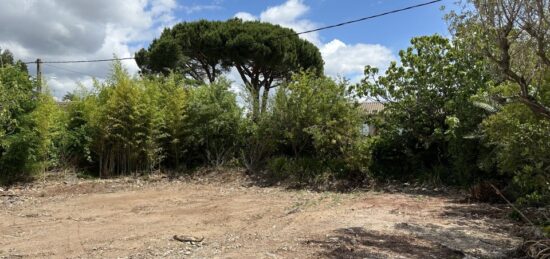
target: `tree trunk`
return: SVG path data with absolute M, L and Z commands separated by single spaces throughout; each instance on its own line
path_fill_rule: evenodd
M 263 114 L 266 110 L 268 100 L 269 96 L 269 92 L 270 88 L 266 87 L 264 87 L 262 95 L 261 106 L 261 113 Z
M 252 115 L 253 121 L 257 121 L 259 119 L 260 113 L 260 89 L 254 86 L 250 86 L 252 102 Z

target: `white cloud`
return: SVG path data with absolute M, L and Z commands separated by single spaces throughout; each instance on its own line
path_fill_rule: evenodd
M 243 20 L 244 21 L 253 21 L 258 20 L 258 17 L 255 16 L 249 13 L 245 12 L 239 12 L 234 15 L 235 18 L 239 18 Z
M 190 13 L 205 10 L 218 9 L 223 0 L 216 0 L 211 5 L 179 6 L 176 0 L 93 0 L 22 0 L 20 1 L 3 1 L 0 10 L 0 23 L 7 26 L 0 26 L 0 48 L 11 50 L 18 59 L 30 61 L 40 58 L 45 61 L 52 60 L 82 60 L 110 58 L 113 54 L 119 57 L 131 57 L 138 48 L 148 45 L 150 40 L 158 36 L 163 28 L 174 24 L 179 21 L 174 12 L 180 10 Z M 363 66 L 367 64 L 378 66 L 383 70 L 394 57 L 388 48 L 375 44 L 348 44 L 336 38 L 327 43 L 320 36 L 318 32 L 299 35 L 318 46 L 325 60 L 326 73 L 333 76 L 341 75 L 353 78 L 362 73 Z M 59 98 L 76 86 L 75 80 L 90 84 L 90 75 L 104 77 L 108 74 L 110 63 L 100 63 L 56 64 L 44 65 L 43 70 L 45 78 L 53 91 Z M 298 32 L 314 29 L 323 26 L 306 18 L 310 9 L 303 0 L 288 0 L 281 5 L 269 7 L 259 14 L 240 12 L 234 15 L 244 20 L 260 20 L 291 28 Z M 139 69 L 133 60 L 122 62 L 132 74 Z M 35 66 L 29 65 L 32 74 Z M 235 77 L 235 81 L 241 80 Z
M 131 57 L 140 43 L 156 37 L 162 28 L 173 24 L 177 21 L 173 13 L 178 6 L 176 0 L 127 0 L 123 1 L 101 0 L 73 0 L 69 1 L 55 0 L 29 0 L 25 1 L 5 1 L 0 9 L 0 23 L 8 26 L 0 26 L 0 48 L 10 49 L 18 59 L 30 61 L 40 57 L 43 61 L 62 60 L 99 59 L 110 58 L 114 54 L 119 57 Z M 60 97 L 75 87 L 75 81 L 90 82 L 90 77 L 83 74 L 105 77 L 111 64 L 106 63 L 55 64 L 49 65 L 45 63 L 43 69 L 45 79 L 54 93 Z M 122 61 L 131 73 L 136 72 L 138 68 L 134 61 Z M 34 73 L 34 66 L 30 65 L 31 73 Z
M 391 50 L 386 47 L 379 44 L 358 44 L 348 45 L 337 39 L 335 39 L 319 48 L 325 62 L 325 72 L 330 75 L 354 76 L 363 72 L 365 65 L 370 65 L 379 68 L 382 72 L 386 69 L 391 61 L 396 60 Z
M 307 19 L 301 19 L 309 10 L 309 7 L 304 4 L 302 0 L 289 0 L 282 5 L 269 7 L 260 14 L 260 20 L 262 21 L 280 25 L 286 27 L 291 28 L 297 32 L 301 32 L 313 29 L 319 26 L 319 25 Z M 318 46 L 322 43 L 317 32 L 312 32 L 314 33 L 303 34 L 299 36 L 308 40 Z
M 325 73 L 333 77 L 342 76 L 349 78 L 354 82 L 360 81 L 365 65 L 369 65 L 377 67 L 383 72 L 395 58 L 391 50 L 383 45 L 362 43 L 352 44 L 347 44 L 338 39 L 334 39 L 327 43 L 323 42 L 318 32 L 303 34 L 299 36 L 318 46 L 325 62 Z M 322 26 L 303 17 L 309 12 L 309 7 L 305 5 L 303 0 L 288 0 L 281 5 L 269 7 L 259 15 L 259 20 L 265 22 L 269 22 L 293 29 L 297 32 L 302 32 Z M 252 14 L 244 12 L 239 12 L 234 16 L 246 20 L 258 20 L 258 18 Z
M 264 11 L 262 12 L 260 16 L 262 20 L 269 21 L 276 21 L 280 23 L 292 23 L 296 21 L 300 17 L 305 14 L 309 10 L 308 6 L 304 5 L 302 0 L 289 0 L 282 5 L 269 7 Z

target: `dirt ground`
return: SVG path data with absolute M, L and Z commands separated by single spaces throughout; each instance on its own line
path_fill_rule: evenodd
M 200 178 L 189 180 L 170 180 L 160 177 L 156 179 L 78 180 L 56 180 L 0 191 L 0 258 L 321 258 L 502 258 L 521 244 L 521 240 L 513 235 L 514 225 L 504 217 L 505 211 L 492 205 L 458 202 L 456 198 L 445 195 L 427 195 L 365 191 L 344 193 L 292 190 L 276 187 L 259 187 L 242 180 L 206 181 Z M 188 235 L 205 238 L 202 242 L 190 243 L 173 240 L 173 235 Z

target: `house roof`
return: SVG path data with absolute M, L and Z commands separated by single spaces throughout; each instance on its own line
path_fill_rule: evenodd
M 362 110 L 366 112 L 365 113 L 369 114 L 373 114 L 382 111 L 384 108 L 384 104 L 380 102 L 365 102 L 360 105 Z

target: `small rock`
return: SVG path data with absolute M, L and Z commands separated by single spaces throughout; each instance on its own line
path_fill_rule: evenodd
M 338 242 L 339 240 L 339 238 L 337 237 L 332 237 L 328 239 L 333 242 Z

